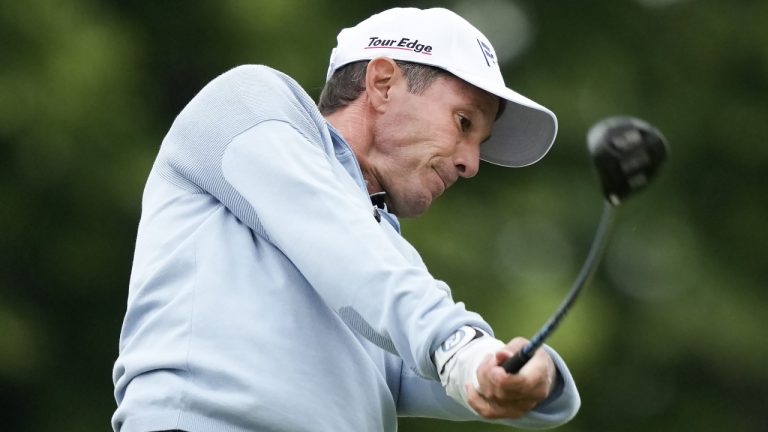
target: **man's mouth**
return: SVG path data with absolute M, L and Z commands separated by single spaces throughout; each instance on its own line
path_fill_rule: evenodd
M 434 170 L 441 182 L 443 187 L 441 191 L 434 196 L 436 196 L 440 195 L 452 185 L 453 181 L 447 178 L 449 176 L 445 176 L 441 174 L 439 170 L 435 169 Z
M 443 174 L 438 170 L 437 169 L 435 170 L 443 183 L 444 187 L 444 189 L 447 189 L 453 185 L 457 179 L 457 177 L 449 175 Z

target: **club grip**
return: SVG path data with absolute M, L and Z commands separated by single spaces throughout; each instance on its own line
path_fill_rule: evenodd
M 511 357 L 507 358 L 501 365 L 507 373 L 515 374 L 532 358 L 532 353 L 526 353 L 525 348 Z

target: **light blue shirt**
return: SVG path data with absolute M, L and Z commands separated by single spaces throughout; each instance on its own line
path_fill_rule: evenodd
M 451 299 L 449 287 L 430 274 L 416 251 L 400 234 L 396 217 L 386 212 L 378 223 L 357 161 L 349 146 L 325 121 L 308 95 L 289 77 L 263 66 L 240 66 L 211 81 L 179 114 L 164 140 L 146 183 L 119 354 L 113 375 L 118 406 L 112 420 L 113 429 L 128 432 L 181 428 L 193 431 L 396 431 L 398 415 L 478 421 L 478 417 L 448 398 L 441 387 L 430 354 L 460 326 L 469 325 L 492 331 L 482 318 Z M 574 416 L 580 403 L 572 378 L 561 358 L 551 350 L 563 379 L 562 389 L 521 420 L 506 422 L 521 427 L 555 426 Z

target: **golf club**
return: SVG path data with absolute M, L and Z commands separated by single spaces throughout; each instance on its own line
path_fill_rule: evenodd
M 616 207 L 622 203 L 629 195 L 645 187 L 656 174 L 667 153 L 667 141 L 658 130 L 643 120 L 625 116 L 617 116 L 601 120 L 589 129 L 587 136 L 587 146 L 601 183 L 605 201 L 601 218 L 586 259 L 577 277 L 566 296 L 557 309 L 549 319 L 521 350 L 500 365 L 509 373 L 516 373 L 531 359 L 535 352 L 555 330 L 577 298 L 582 289 L 590 280 L 597 268 L 606 246 Z

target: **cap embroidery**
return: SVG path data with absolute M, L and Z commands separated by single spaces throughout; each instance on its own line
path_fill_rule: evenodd
M 418 39 L 412 40 L 410 38 L 404 37 L 399 40 L 387 39 L 383 39 L 374 36 L 369 38 L 369 44 L 363 49 L 377 49 L 384 48 L 405 50 L 427 55 L 432 55 L 432 46 L 420 43 Z
M 495 56 L 493 52 L 492 48 L 480 40 L 478 38 L 477 41 L 482 51 L 487 64 L 490 68 L 491 63 L 497 64 Z

